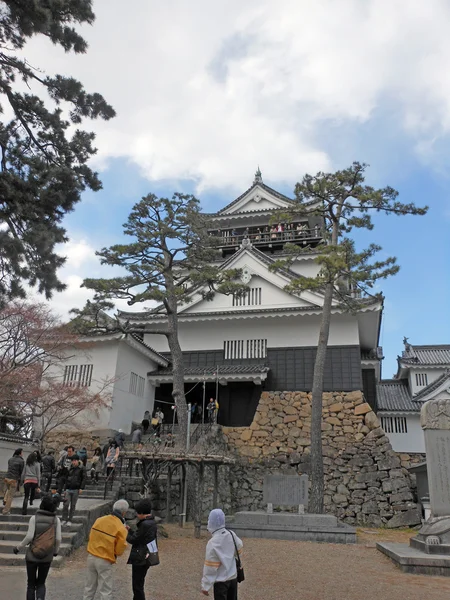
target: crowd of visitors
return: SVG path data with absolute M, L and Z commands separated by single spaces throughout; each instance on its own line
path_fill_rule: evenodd
M 120 439 L 110 439 L 103 449 L 99 447 L 95 448 L 91 461 L 72 446 L 65 447 L 60 453 L 56 463 L 53 451 L 48 451 L 42 459 L 39 452 L 31 452 L 24 462 L 22 449 L 18 448 L 8 462 L 8 470 L 4 481 L 5 489 L 3 514 L 10 514 L 12 499 L 21 483 L 24 487 L 23 515 L 27 513 L 28 502 L 31 506 L 40 490 L 44 493 L 38 510 L 30 519 L 25 537 L 12 551 L 17 554 L 26 547 L 25 558 L 27 573 L 27 600 L 45 600 L 47 577 L 54 557 L 58 555 L 62 539 L 62 526 L 71 525 L 78 498 L 86 483 L 86 469 L 88 462 L 92 480 L 96 481 L 103 470 L 114 469 L 120 452 Z M 125 552 L 127 545 L 131 546 L 127 564 L 131 565 L 133 600 L 145 600 L 145 581 L 150 568 L 159 564 L 159 555 L 157 543 L 157 527 L 149 498 L 137 502 L 134 507 L 135 526 L 125 523 L 130 504 L 124 499 L 116 501 L 111 514 L 97 519 L 91 528 L 87 549 L 88 557 L 83 600 L 93 600 L 96 594 L 103 600 L 111 600 L 113 592 L 113 567 L 119 557 Z M 237 600 L 237 583 L 244 578 L 240 560 L 243 544 L 236 535 L 225 527 L 225 516 L 222 510 L 216 509 L 210 512 L 207 529 L 212 536 L 207 545 L 200 592 L 209 597 L 211 590 L 215 600 Z M 63 499 L 62 519 L 56 515 L 61 498 Z M 50 490 L 53 475 L 56 475 L 57 487 Z M 216 402 L 211 398 L 214 408 L 208 409 L 216 413 Z M 136 443 L 140 443 L 141 437 L 136 434 Z

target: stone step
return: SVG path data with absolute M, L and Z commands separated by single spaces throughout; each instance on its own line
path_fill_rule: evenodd
M 2 526 L 0 529 L 0 541 L 8 541 L 15 542 L 16 546 L 25 536 L 26 531 L 8 530 L 4 530 Z M 71 529 L 64 527 L 62 531 L 62 535 L 63 543 L 71 543 L 73 538 L 77 535 L 77 532 L 70 531 Z
M 9 553 L 13 553 L 13 549 L 17 546 L 17 543 L 11 540 L 0 540 L 0 553 L 8 554 Z M 71 553 L 73 549 L 73 547 L 71 543 L 64 542 L 60 545 L 59 554 L 64 556 Z
M 16 520 L 12 521 L 8 521 L 0 519 L 0 530 L 3 532 L 20 532 L 23 534 L 27 531 L 28 527 L 28 523 L 29 517 L 26 517 L 27 520 L 21 521 Z M 65 527 L 64 531 L 75 533 L 83 529 L 83 522 L 73 522 L 70 528 Z
M 15 555 L 12 553 L 5 553 L 0 550 L 0 566 L 24 567 L 25 563 L 24 554 L 22 553 Z M 61 567 L 64 563 L 66 557 L 62 555 L 59 555 L 53 559 L 52 564 L 52 568 L 57 568 Z

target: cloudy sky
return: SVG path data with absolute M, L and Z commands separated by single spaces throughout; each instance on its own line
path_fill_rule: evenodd
M 197 193 L 208 212 L 219 208 L 247 189 L 259 163 L 265 183 L 290 195 L 294 184 L 306 173 L 343 168 L 355 160 L 371 164 L 367 182 L 376 186 L 390 185 L 399 190 L 401 201 L 430 205 L 427 217 L 378 217 L 375 230 L 358 237 L 359 244 L 381 243 L 384 256 L 396 255 L 402 268 L 398 276 L 383 284 L 386 306 L 381 342 L 385 352 L 384 377 L 392 376 L 405 334 L 412 343 L 450 343 L 449 299 L 450 157 L 450 4 L 445 0 L 213 0 L 130 1 L 125 10 L 123 0 L 95 0 L 96 23 L 82 30 L 90 46 L 86 56 L 68 56 L 42 39 L 33 41 L 27 49 L 29 61 L 50 73 L 59 72 L 77 76 L 89 91 L 100 91 L 117 110 L 117 118 L 107 123 L 93 123 L 99 151 L 93 165 L 100 171 L 104 189 L 97 194 L 88 193 L 66 223 L 72 241 L 63 249 L 69 260 L 61 275 L 68 285 L 68 291 L 54 298 L 54 307 L 61 313 L 83 303 L 88 294 L 79 288 L 83 277 L 101 274 L 94 251 L 117 240 L 132 205 L 149 191 L 166 195 L 176 190 Z

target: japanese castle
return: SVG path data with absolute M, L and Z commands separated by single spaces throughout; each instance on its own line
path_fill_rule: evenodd
M 310 391 L 323 302 L 321 293 L 307 291 L 297 294 L 288 293 L 284 287 L 299 275 L 314 276 L 320 268 L 315 261 L 318 246 L 324 242 L 320 219 L 313 214 L 288 224 L 273 224 L 271 219 L 275 212 L 291 207 L 293 200 L 264 184 L 259 169 L 250 188 L 216 213 L 208 215 L 211 235 L 221 237 L 221 266 L 225 269 L 242 269 L 242 279 L 249 287 L 248 294 L 240 298 L 216 294 L 212 301 L 204 300 L 200 292 L 179 308 L 179 337 L 184 356 L 186 397 L 188 402 L 202 404 L 204 398 L 217 397 L 220 406 L 219 423 L 230 426 L 247 426 L 251 423 L 262 391 Z M 367 401 L 375 404 L 376 385 L 380 375 L 381 350 L 378 345 L 383 303 L 377 298 L 361 299 L 360 308 L 354 315 L 344 311 L 335 303 L 332 315 L 325 378 L 325 391 L 346 391 L 363 390 Z M 172 380 L 169 350 L 165 336 L 145 333 L 143 343 L 170 361 L 167 367 L 155 366 L 147 375 L 147 382 L 154 390 L 155 401 L 171 402 Z M 121 312 L 121 317 L 133 324 L 145 325 L 146 331 L 160 328 L 166 317 L 159 309 L 142 312 Z M 286 242 L 300 245 L 304 250 L 290 267 L 274 272 L 269 267 L 283 255 Z

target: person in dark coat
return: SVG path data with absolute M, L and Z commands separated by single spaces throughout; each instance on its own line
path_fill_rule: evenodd
M 64 499 L 62 515 L 62 525 L 71 526 L 79 495 L 85 487 L 86 479 L 86 470 L 79 460 L 77 455 L 72 456 L 72 465 L 68 473 L 64 489 Z
M 119 448 L 122 449 L 123 449 L 124 444 L 125 440 L 125 435 L 122 429 L 119 429 L 114 438 L 114 440 Z
M 45 582 L 53 559 L 58 553 L 62 538 L 60 520 L 56 515 L 56 506 L 50 497 L 44 497 L 37 512 L 30 519 L 26 536 L 18 546 L 13 550 L 16 555 L 22 547 L 28 546 L 25 557 L 27 573 L 27 600 L 45 600 L 46 591 Z M 31 542 L 52 527 L 54 528 L 54 544 L 42 558 L 37 558 L 33 553 L 31 547 Z
M 142 499 L 135 506 L 138 521 L 135 530 L 130 530 L 127 537 L 127 541 L 132 547 L 127 564 L 132 564 L 132 578 L 133 600 L 145 600 L 145 596 L 144 585 L 149 566 L 147 559 L 149 551 L 146 545 L 157 539 L 157 528 L 155 520 L 151 513 L 152 509 L 149 499 Z
M 13 456 L 8 461 L 8 469 L 4 481 L 5 489 L 3 515 L 9 515 L 11 507 L 12 501 L 14 497 L 17 486 L 21 479 L 22 472 L 25 464 L 22 454 L 22 448 L 18 448 L 14 452 Z
M 43 458 L 42 461 L 42 489 L 48 493 L 50 489 L 53 474 L 56 469 L 56 465 L 54 455 L 54 451 L 49 450 Z

